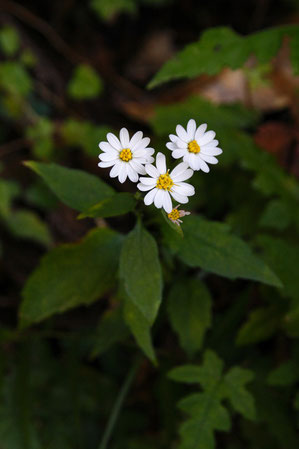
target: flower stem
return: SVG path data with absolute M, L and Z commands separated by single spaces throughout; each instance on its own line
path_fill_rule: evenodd
M 100 444 L 98 449 L 107 449 L 107 446 L 111 438 L 113 430 L 115 426 L 123 405 L 125 399 L 128 393 L 134 379 L 135 375 L 140 363 L 139 359 L 138 361 L 134 363 L 128 373 L 120 390 L 111 412 L 110 416 L 108 421 Z

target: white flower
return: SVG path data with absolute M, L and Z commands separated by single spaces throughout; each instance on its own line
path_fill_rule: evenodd
M 180 205 L 179 203 L 169 214 L 168 212 L 168 217 L 171 221 L 179 226 L 183 222 L 180 218 L 190 214 L 190 212 L 188 211 L 182 210 L 178 210 L 178 208 Z
M 99 143 L 99 147 L 103 151 L 99 156 L 100 162 L 97 166 L 104 168 L 113 166 L 110 172 L 110 177 L 117 177 L 121 183 L 124 183 L 128 176 L 132 182 L 137 182 L 139 178 L 139 174 L 146 174 L 144 165 L 153 162 L 155 158 L 151 157 L 154 152 L 153 148 L 148 147 L 150 140 L 147 136 L 143 138 L 143 133 L 140 131 L 136 132 L 130 140 L 128 130 L 125 128 L 121 128 L 119 135 L 119 140 L 114 134 L 110 133 L 107 134 L 108 143 L 104 141 Z
M 182 182 L 188 179 L 193 175 L 193 170 L 189 169 L 187 163 L 181 163 L 174 168 L 170 173 L 166 166 L 166 159 L 164 154 L 158 153 L 156 157 L 156 166 L 149 164 L 145 166 L 145 170 L 150 177 L 140 177 L 140 183 L 136 186 L 142 191 L 149 191 L 144 198 L 145 205 L 149 205 L 153 203 L 158 208 L 163 208 L 169 214 L 172 210 L 172 204 L 171 195 L 176 202 L 185 203 L 189 201 L 188 196 L 194 195 L 195 191 L 194 187 L 188 183 Z
M 206 132 L 207 124 L 201 124 L 198 128 L 194 119 L 189 119 L 186 131 L 181 125 L 177 125 L 176 130 L 176 135 L 171 134 L 169 137 L 171 141 L 166 144 L 167 148 L 172 151 L 172 156 L 176 159 L 183 157 L 183 161 L 187 163 L 194 170 L 201 170 L 207 173 L 210 171 L 208 164 L 217 164 L 218 162 L 216 157 L 222 153 L 222 149 L 218 147 L 219 142 L 215 138 L 215 132 L 210 130 Z

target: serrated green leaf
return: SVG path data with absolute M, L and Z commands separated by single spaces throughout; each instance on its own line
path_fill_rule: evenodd
M 211 296 L 206 286 L 199 279 L 175 282 L 170 291 L 168 298 L 168 312 L 171 325 L 178 334 L 181 345 L 185 352 L 191 356 L 195 354 L 201 347 L 206 330 L 211 326 Z
M 180 239 L 178 254 L 179 258 L 188 265 L 194 267 L 200 267 L 207 271 L 233 279 L 240 278 L 256 280 L 271 285 L 281 288 L 281 283 L 277 277 L 263 261 L 253 254 L 250 248 L 244 241 L 228 232 L 227 227 L 220 223 L 205 220 L 197 216 L 185 217 L 184 226 L 184 239 Z
M 83 211 L 104 199 L 108 198 L 114 194 L 114 190 L 100 179 L 95 176 L 76 169 L 70 169 L 53 163 L 48 164 L 29 161 L 24 164 L 41 176 L 46 183 L 59 199 L 69 206 L 79 211 Z
M 20 44 L 20 41 L 18 33 L 17 33 L 16 29 L 10 26 L 4 26 L 0 31 L 0 46 L 3 52 L 8 56 L 12 56 L 16 53 L 19 48 Z
M 239 330 L 236 342 L 238 345 L 242 345 L 251 344 L 266 340 L 272 336 L 279 327 L 281 323 L 282 317 L 281 309 L 275 306 L 269 306 L 271 307 L 259 308 L 251 312 L 247 321 Z
M 109 289 L 114 286 L 122 237 L 114 231 L 106 229 L 96 229 L 88 234 L 80 243 L 63 245 L 45 255 L 42 260 L 40 265 L 31 275 L 26 283 L 22 294 L 23 300 L 20 310 L 20 325 L 24 327 L 44 319 L 56 313 L 60 313 L 83 304 L 89 304 L 97 300 Z
M 297 361 L 293 360 L 290 360 L 281 364 L 276 368 L 272 371 L 270 373 L 267 379 L 268 385 L 279 386 L 285 386 L 294 385 L 298 381 L 299 377 L 299 365 Z
M 143 313 L 140 310 L 128 297 L 126 297 L 124 309 L 124 317 L 126 322 L 135 338 L 137 343 L 143 351 L 148 358 L 155 364 L 157 363 L 152 341 L 150 330 L 151 328 L 151 322 L 147 320 Z
M 16 95 L 25 96 L 31 92 L 32 88 L 32 82 L 31 78 L 27 72 L 21 64 L 17 62 L 12 61 L 8 61 L 0 64 L 0 86 L 7 91 L 12 94 Z
M 89 99 L 97 97 L 102 91 L 103 87 L 101 79 L 96 72 L 90 65 L 82 64 L 77 66 L 75 70 L 72 78 L 69 83 L 68 88 L 68 94 L 73 98 L 77 100 Z
M 298 34 L 298 26 L 282 26 L 258 32 L 248 36 L 241 36 L 228 27 L 223 27 L 211 28 L 203 32 L 199 41 L 188 45 L 173 58 L 166 63 L 154 77 L 147 87 L 152 88 L 162 83 L 167 81 L 185 77 L 190 78 L 198 76 L 203 74 L 214 75 L 220 72 L 224 67 L 228 67 L 234 70 L 243 66 L 247 59 L 254 53 L 259 63 L 265 63 L 271 60 L 277 53 L 281 45 L 283 37 L 287 35 L 291 37 L 291 44 L 293 49 L 292 62 L 294 62 L 294 71 L 297 71 L 297 62 L 294 58 L 297 56 L 296 47 L 299 39 Z
M 111 217 L 125 214 L 135 209 L 136 201 L 132 193 L 122 192 L 124 193 L 118 193 L 108 198 L 107 198 L 96 204 L 84 212 L 80 214 L 78 218 L 82 218 L 91 217 L 95 218 L 104 217 Z
M 130 299 L 149 323 L 153 324 L 159 309 L 162 297 L 162 276 L 156 241 L 143 227 L 140 221 L 138 221 L 133 231 L 129 233 L 124 242 L 120 259 L 120 276 L 123 282 L 126 293 Z
M 254 377 L 252 371 L 237 366 L 230 369 L 224 378 L 224 383 L 226 391 L 226 394 L 232 405 L 235 410 L 241 414 L 246 418 L 251 420 L 255 419 L 256 415 L 255 405 L 253 396 L 245 389 L 245 385 L 251 381 Z

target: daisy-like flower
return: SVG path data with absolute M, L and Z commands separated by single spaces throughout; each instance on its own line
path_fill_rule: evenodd
M 179 226 L 183 221 L 179 219 L 187 215 L 190 215 L 190 211 L 180 210 L 177 209 L 181 206 L 180 205 L 179 203 L 167 216 L 171 221 Z
M 218 162 L 216 157 L 222 153 L 222 149 L 218 147 L 218 140 L 214 139 L 216 135 L 214 131 L 206 131 L 207 127 L 207 124 L 201 124 L 198 128 L 194 119 L 190 119 L 188 122 L 186 131 L 181 125 L 177 125 L 176 130 L 177 135 L 171 134 L 169 137 L 171 141 L 166 144 L 167 148 L 172 151 L 172 156 L 176 159 L 183 157 L 183 161 L 187 163 L 194 170 L 201 170 L 207 173 L 210 171 L 208 164 L 217 164 Z
M 150 140 L 148 137 L 143 137 L 143 133 L 140 131 L 136 132 L 130 140 L 128 130 L 125 128 L 121 128 L 118 139 L 113 133 L 107 133 L 107 141 L 100 142 L 99 146 L 102 152 L 99 156 L 100 161 L 97 166 L 104 168 L 111 167 L 110 176 L 112 178 L 117 177 L 121 183 L 124 183 L 127 177 L 133 182 L 137 182 L 140 174 L 146 174 L 144 165 L 153 162 L 155 158 L 151 157 L 154 152 L 153 148 L 148 147 Z
M 149 205 L 153 203 L 158 208 L 163 208 L 168 214 L 173 210 L 171 196 L 176 201 L 183 204 L 189 201 L 188 196 L 194 195 L 195 191 L 194 187 L 188 183 L 182 182 L 188 179 L 193 175 L 193 170 L 189 169 L 187 163 L 179 163 L 170 173 L 166 166 L 166 159 L 164 154 L 158 153 L 156 157 L 156 167 L 150 163 L 144 167 L 149 177 L 140 177 L 140 183 L 136 186 L 142 191 L 149 191 L 144 198 L 145 205 Z

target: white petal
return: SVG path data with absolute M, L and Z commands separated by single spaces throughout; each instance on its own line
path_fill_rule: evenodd
M 154 204 L 158 209 L 162 208 L 164 201 L 164 196 L 166 192 L 165 190 L 159 189 L 156 194 L 154 200 Z
M 207 131 L 203 136 L 198 139 L 198 142 L 199 146 L 207 144 L 213 140 L 216 134 L 214 131 Z
M 155 166 L 150 164 L 146 164 L 145 166 L 145 170 L 149 176 L 150 176 L 157 179 L 159 176 L 160 175 L 159 172 Z
M 117 161 L 118 159 L 118 155 L 119 153 L 115 151 L 116 152 L 102 153 L 99 156 L 100 160 L 107 162 L 108 161 L 113 161 L 111 160 Z
M 217 156 L 221 154 L 223 152 L 221 148 L 215 147 L 210 148 L 207 146 L 203 146 L 201 149 L 200 153 L 201 155 L 203 154 L 211 156 Z
M 110 167 L 114 165 L 115 165 L 115 161 L 109 161 L 107 162 L 99 162 L 98 165 L 99 167 L 104 168 Z
M 156 159 L 156 163 L 157 169 L 160 175 L 161 174 L 165 174 L 167 170 L 166 163 L 166 158 L 164 154 L 159 152 L 157 155 Z
M 126 164 L 127 169 L 127 173 L 129 178 L 132 182 L 138 182 L 139 177 L 136 171 L 132 169 L 132 167 L 128 164 Z
M 188 122 L 187 127 L 187 132 L 190 139 L 190 140 L 194 140 L 196 128 L 196 123 L 194 119 L 190 119 Z
M 216 157 L 203 154 L 200 154 L 201 159 L 210 164 L 214 164 L 213 165 L 218 163 L 218 161 Z
M 211 148 L 209 147 L 213 148 L 218 146 L 219 142 L 217 139 L 215 139 L 211 141 L 207 144 L 200 146 L 202 147 L 206 147 Z
M 151 185 L 153 187 L 157 184 L 157 180 L 155 178 L 145 177 L 140 177 L 140 181 L 144 184 L 147 185 Z
M 173 151 L 172 154 L 173 158 L 177 159 L 183 157 L 185 155 L 186 151 L 185 149 L 177 149 Z
M 209 167 L 206 163 L 205 161 L 200 158 L 198 158 L 200 166 L 200 168 L 203 172 L 208 173 L 210 171 Z
M 132 148 L 142 139 L 143 135 L 142 131 L 137 131 L 132 137 L 129 143 L 129 148 Z
M 188 135 L 186 131 L 181 125 L 177 125 L 176 128 L 176 132 L 179 138 L 184 142 L 188 142 L 189 140 L 189 139 Z
M 188 162 L 191 168 L 196 171 L 200 169 L 199 156 L 194 154 L 191 154 L 191 152 L 188 156 Z
M 146 158 L 147 155 L 146 150 L 147 149 L 142 148 L 144 149 L 137 150 L 133 152 L 133 157 L 136 158 L 143 157 L 141 158 Z
M 179 203 L 184 204 L 188 202 L 189 200 L 187 196 L 179 194 L 180 193 L 174 192 L 171 190 L 170 193 L 175 200 Z
M 191 184 L 183 182 L 179 182 L 181 183 L 178 183 L 174 186 L 173 186 L 171 190 L 182 195 L 187 196 L 191 196 L 195 194 L 195 190 L 193 186 Z
M 137 184 L 138 189 L 142 191 L 146 191 L 154 189 L 152 188 L 154 187 L 150 185 L 146 185 L 142 183 L 138 183 L 140 184 Z
M 172 151 L 177 149 L 177 148 L 176 144 L 172 142 L 168 142 L 167 144 L 166 142 L 166 147 L 170 150 Z
M 117 150 L 121 150 L 121 145 L 119 140 L 114 134 L 110 133 L 107 134 L 107 139 L 111 146 Z
M 170 172 L 170 175 L 173 179 L 174 181 L 174 178 L 188 169 L 188 164 L 184 162 L 183 162 L 179 164 Z
M 158 189 L 155 188 L 149 192 L 145 195 L 144 200 L 145 205 L 149 205 L 153 203 L 155 196 L 158 190 Z
M 178 137 L 177 135 L 171 134 L 170 133 L 169 138 L 170 140 L 175 143 L 177 141 Z
M 146 137 L 137 142 L 131 150 L 133 153 L 138 150 L 145 149 L 148 145 L 150 142 L 150 138 Z
M 132 168 L 134 170 L 138 173 L 143 174 L 145 174 L 144 166 L 140 163 L 134 159 L 133 159 L 129 161 L 129 164 Z
M 122 128 L 120 131 L 119 135 L 120 137 L 120 141 L 123 148 L 128 148 L 130 139 L 129 136 L 128 130 L 126 128 Z
M 194 173 L 192 169 L 188 169 L 181 173 L 174 178 L 172 176 L 173 181 L 176 183 L 190 179 L 193 175 L 193 173 Z
M 119 160 L 113 167 L 110 172 L 110 177 L 114 178 L 117 177 L 120 171 L 121 166 L 121 162 Z
M 169 213 L 172 211 L 172 204 L 171 197 L 169 193 L 170 192 L 165 191 L 165 194 L 163 200 L 163 207 L 166 212 Z
M 114 148 L 107 142 L 100 142 L 99 145 L 100 149 L 105 152 L 117 152 L 118 154 L 118 151 Z
M 195 133 L 195 140 L 197 140 L 203 136 L 207 128 L 207 124 L 201 124 L 198 128 Z
M 127 177 L 127 175 L 126 162 L 123 162 L 120 167 L 118 178 L 120 183 L 124 183 Z
M 145 151 L 147 155 L 148 156 L 152 156 L 154 153 L 155 152 L 154 148 L 148 147 L 145 149 Z

